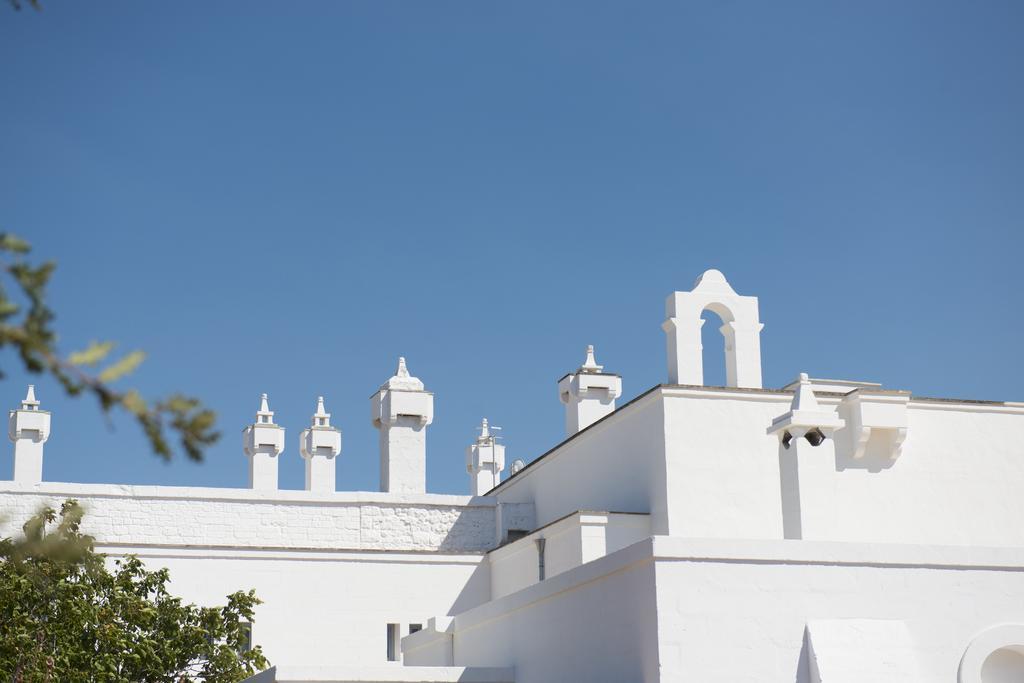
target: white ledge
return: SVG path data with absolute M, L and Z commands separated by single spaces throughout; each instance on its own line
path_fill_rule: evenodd
M 653 536 L 653 555 L 656 560 L 753 564 L 793 564 L 871 566 L 1024 571 L 1024 548 L 1008 547 L 947 546 L 794 540 L 760 540 L 692 539 L 667 536 Z
M 989 571 L 1024 571 L 1024 548 L 1010 548 L 877 544 L 791 540 L 698 539 L 666 536 L 653 536 L 627 547 L 466 611 L 455 616 L 455 630 L 461 631 L 562 593 L 573 590 L 609 575 L 651 562 L 722 562 L 726 563 L 798 565 L 803 564 L 922 568 Z
M 251 503 L 269 502 L 312 503 L 323 505 L 348 505 L 357 504 L 434 506 L 441 507 L 495 507 L 496 499 L 492 497 L 421 493 L 394 493 L 354 491 L 314 492 L 299 490 L 256 490 L 244 488 L 191 487 L 53 482 L 30 483 L 10 481 L 0 481 L 0 493 L 79 497 L 107 497 L 145 499 L 169 499 L 246 502 Z
M 373 666 L 321 667 L 309 666 L 277 666 L 247 679 L 242 683 L 385 683 L 398 682 L 421 683 L 514 683 L 514 669 L 510 667 L 437 667 L 405 666 L 395 665 Z

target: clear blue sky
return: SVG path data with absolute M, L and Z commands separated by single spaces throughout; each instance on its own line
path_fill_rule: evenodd
M 435 420 L 428 434 L 428 487 L 439 492 L 465 492 L 464 449 L 482 415 L 505 428 L 509 458 L 532 459 L 562 439 L 563 421 L 555 380 L 581 362 L 584 345 L 596 343 L 599 361 L 623 375 L 626 399 L 666 379 L 663 299 L 711 266 L 723 270 L 739 293 L 760 296 L 765 386 L 781 386 L 804 370 L 816 376 L 878 381 L 925 395 L 1024 401 L 1022 278 L 1024 243 L 1024 2 L 917 2 L 481 3 L 81 2 L 45 0 L 43 12 L 0 10 L 0 227 L 31 239 L 38 256 L 60 264 L 51 290 L 64 352 L 109 337 L 151 356 L 130 383 L 153 395 L 180 389 L 200 396 L 218 411 L 223 437 L 203 464 L 158 461 L 127 419 L 106 424 L 91 401 L 64 399 L 51 380 L 37 379 L 40 399 L 55 415 L 44 468 L 48 480 L 238 486 L 247 480 L 240 435 L 265 391 L 289 435 L 280 468 L 283 488 L 303 485 L 297 441 L 321 393 L 344 434 L 339 489 L 377 489 L 377 448 L 368 397 L 391 375 L 399 354 L 435 394 Z M 4 354 L 3 406 L 15 407 L 28 380 Z M 716 342 L 717 359 L 708 383 L 723 381 Z

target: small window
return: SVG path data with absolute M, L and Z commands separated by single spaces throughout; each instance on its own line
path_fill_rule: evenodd
M 387 626 L 387 661 L 395 662 L 399 661 L 400 633 L 400 624 L 390 622 Z
M 414 624 L 409 624 L 409 633 L 410 635 L 419 631 L 423 629 L 422 624 L 416 623 L 412 623 Z

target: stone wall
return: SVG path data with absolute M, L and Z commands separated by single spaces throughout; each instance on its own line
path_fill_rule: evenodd
M 449 495 L 346 492 L 318 494 L 301 491 L 257 491 L 237 489 L 69 484 L 53 483 L 27 484 L 0 481 L 0 535 L 14 535 L 26 518 L 46 504 L 58 509 L 63 500 L 74 497 L 88 509 L 82 530 L 95 536 L 100 545 L 162 546 L 478 552 L 495 546 L 495 506 L 492 500 Z

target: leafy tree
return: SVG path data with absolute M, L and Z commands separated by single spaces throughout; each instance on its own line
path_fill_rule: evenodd
M 0 347 L 13 347 L 25 368 L 32 373 L 46 373 L 56 378 L 69 395 L 92 394 L 105 414 L 117 408 L 128 412 L 142 428 L 154 452 L 166 460 L 173 454 L 168 439 L 168 431 L 177 433 L 182 449 L 190 459 L 201 462 L 205 448 L 220 437 L 214 426 L 215 413 L 201 405 L 197 398 L 176 394 L 151 403 L 146 401 L 137 390 L 116 390 L 112 384 L 135 371 L 145 358 L 143 351 L 132 351 L 109 363 L 107 359 L 115 347 L 113 341 L 94 342 L 85 349 L 62 357 L 56 349 L 57 335 L 53 328 L 54 312 L 46 305 L 46 287 L 56 267 L 52 261 L 35 266 L 25 260 L 31 248 L 27 242 L 11 234 L 0 234 Z
M 47 508 L 24 524 L 25 538 L 0 540 L 0 679 L 6 683 L 69 683 L 88 682 L 131 683 L 236 682 L 268 666 L 259 646 L 247 650 L 248 630 L 258 601 L 253 591 L 230 594 L 224 607 L 196 607 L 168 594 L 168 570 L 148 571 L 134 555 L 116 562 L 111 571 L 103 555 L 95 553 L 93 539 L 78 530 L 84 512 L 74 500 L 63 503 L 58 524 L 54 510 Z

